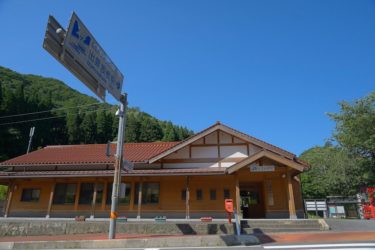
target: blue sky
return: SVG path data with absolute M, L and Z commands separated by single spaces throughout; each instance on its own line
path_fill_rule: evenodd
M 0 0 L 0 65 L 22 72 L 57 78 L 83 93 L 92 95 L 90 91 L 41 47 L 48 15 L 52 14 L 66 28 L 72 11 L 76 12 L 125 76 L 123 90 L 129 94 L 129 103 L 158 118 L 191 128 L 197 132 L 219 120 L 232 127 L 298 154 L 313 146 L 322 145 L 334 130 L 334 123 L 327 117 L 326 112 L 338 112 L 338 101 L 345 100 L 352 101 L 374 91 L 375 81 L 375 1 L 318 0 L 292 1 L 224 1 L 214 0 L 144 1 L 140 0 L 128 1 L 34 1 Z M 111 97 L 107 102 L 114 103 Z

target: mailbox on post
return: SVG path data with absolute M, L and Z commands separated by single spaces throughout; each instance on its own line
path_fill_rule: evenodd
M 231 223 L 232 213 L 234 212 L 233 201 L 232 199 L 225 199 L 225 209 L 228 215 L 228 220 L 231 225 Z

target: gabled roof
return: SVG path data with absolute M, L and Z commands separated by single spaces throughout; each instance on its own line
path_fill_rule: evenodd
M 261 150 L 253 155 L 233 165 L 226 169 L 227 174 L 233 174 L 231 173 L 235 172 L 243 167 L 247 166 L 264 157 L 275 161 L 288 166 L 297 170 L 301 172 L 304 171 L 307 166 L 301 163 L 295 162 L 294 160 L 286 158 L 274 153 L 267 150 Z
M 251 136 L 229 127 L 219 122 L 202 131 L 177 144 L 169 149 L 153 157 L 149 160 L 149 164 L 157 161 L 180 149 L 216 131 L 222 131 L 239 138 L 243 140 L 280 155 L 289 159 L 294 159 L 296 158 L 295 154 L 282 149 L 273 145 Z
M 0 163 L 0 166 L 21 166 L 26 165 L 30 166 L 35 165 L 69 165 L 92 164 L 113 164 L 114 162 L 115 145 L 111 144 L 111 157 L 106 157 L 106 144 L 87 144 L 85 145 L 72 145 L 48 146 L 30 153 Z M 154 156 L 176 145 L 179 142 L 154 142 L 150 143 L 125 143 L 124 150 L 124 155 L 127 160 L 136 163 L 144 163 Z

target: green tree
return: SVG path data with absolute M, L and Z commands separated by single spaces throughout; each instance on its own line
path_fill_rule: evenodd
M 325 146 L 312 148 L 302 153 L 300 158 L 310 164 L 310 169 L 302 174 L 301 177 L 303 192 L 305 198 L 323 198 L 329 195 L 343 195 L 343 196 L 356 194 L 363 183 L 363 169 L 361 168 L 360 159 L 352 156 L 342 148 L 332 146 L 329 142 Z
M 79 144 L 81 141 L 81 135 L 80 126 L 81 120 L 77 110 L 72 110 L 74 111 L 69 112 L 66 119 L 67 119 L 66 126 L 67 126 L 68 138 L 69 143 L 74 144 Z
M 169 121 L 168 123 L 167 121 L 164 131 L 163 141 L 177 141 L 179 139 L 175 129 L 172 123 Z
M 95 113 L 89 113 L 85 114 L 80 127 L 81 127 L 82 135 L 82 141 L 86 144 L 95 143 L 96 141 L 96 130 L 97 132 L 96 123 L 96 118 Z
M 163 132 L 157 120 L 156 119 L 146 115 L 141 116 L 141 122 L 139 140 L 141 142 L 147 142 L 160 141 L 163 137 Z
M 138 119 L 137 115 L 133 112 L 129 111 L 127 115 L 127 121 L 126 125 L 125 140 L 127 142 L 136 142 L 139 140 L 140 130 L 141 123 L 140 122 Z
M 336 128 L 333 137 L 338 143 L 342 147 L 344 148 L 353 155 L 362 157 L 364 161 L 362 161 L 363 167 L 366 168 L 366 182 L 370 185 L 375 184 L 375 92 L 374 92 L 365 97 L 357 100 L 354 103 L 344 102 L 339 103 L 340 107 L 340 113 L 330 113 L 329 115 L 336 123 Z
M 0 201 L 4 201 L 6 198 L 8 187 L 3 185 L 0 185 Z

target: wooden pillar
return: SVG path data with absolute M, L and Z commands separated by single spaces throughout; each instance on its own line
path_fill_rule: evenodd
M 241 199 L 240 194 L 240 190 L 238 174 L 236 172 L 235 177 L 235 187 L 236 203 L 236 208 L 237 214 L 239 218 L 242 218 L 241 209 L 240 205 L 241 207 L 240 201 Z
M 56 183 L 54 182 L 51 187 L 49 201 L 48 205 L 47 210 L 46 218 L 50 218 L 50 214 L 52 206 L 54 195 L 54 191 Z
M 135 182 L 133 181 L 132 180 L 131 185 L 130 201 L 129 208 L 129 210 L 132 211 L 134 210 L 135 193 Z
M 76 211 L 78 210 L 78 206 L 80 193 L 81 184 L 80 181 L 77 185 L 76 189 L 76 193 L 74 206 L 74 210 Z
M 103 191 L 103 196 L 102 201 L 101 208 L 104 212 L 106 206 L 107 196 L 108 188 L 107 190 L 108 186 L 108 181 L 106 181 L 108 180 L 104 181 L 103 186 L 104 184 Z
M 186 195 L 185 195 L 186 197 L 186 219 L 190 219 L 190 199 L 189 182 L 190 178 L 188 175 L 186 178 L 186 191 L 185 189 Z
M 292 176 L 290 172 L 287 172 L 287 195 L 288 199 L 289 215 L 290 219 L 297 219 L 295 206 L 294 193 L 292 180 Z
M 14 189 L 15 188 L 15 184 L 13 183 L 11 183 L 9 187 L 9 191 L 7 199 L 7 203 L 5 209 L 4 216 L 5 218 L 8 217 L 9 212 L 12 200 Z
M 137 215 L 137 219 L 140 219 L 141 218 L 141 214 L 142 198 L 142 190 L 143 182 L 142 177 L 141 177 L 139 185 L 138 195 L 138 199 L 137 210 L 138 208 Z
M 92 202 L 91 213 L 90 218 L 93 219 L 95 214 L 96 196 L 97 198 L 97 188 L 98 184 L 96 181 L 94 184 L 94 189 Z

